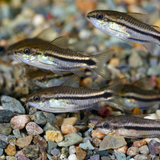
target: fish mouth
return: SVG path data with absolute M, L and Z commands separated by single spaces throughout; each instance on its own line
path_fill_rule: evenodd
M 93 15 L 87 15 L 87 19 L 89 20 L 95 18 L 95 16 Z
M 29 101 L 26 101 L 26 104 L 29 106 L 34 107 L 39 109 L 40 107 L 40 105 L 34 103 Z

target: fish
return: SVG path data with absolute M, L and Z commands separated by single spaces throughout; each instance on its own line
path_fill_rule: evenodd
M 148 119 L 137 117 L 139 116 L 129 115 L 121 115 L 119 116 L 112 116 L 105 118 L 97 123 L 95 126 L 95 129 L 98 129 L 101 133 L 106 134 L 113 134 L 117 136 L 122 136 L 125 138 L 133 138 L 131 139 L 150 137 L 156 137 L 160 136 L 160 121 Z
M 118 103 L 120 98 L 120 97 L 116 95 L 119 93 L 126 81 L 125 77 L 120 79 L 113 84 L 106 88 L 102 90 L 93 89 L 85 88 L 79 88 L 79 83 L 80 77 L 76 75 L 73 75 L 65 82 L 62 85 L 54 87 L 42 89 L 29 95 L 26 99 L 26 105 L 29 106 L 37 108 L 37 109 L 49 112 L 57 113 L 68 112 L 75 112 L 79 110 L 82 110 L 91 108 L 97 106 L 99 102 L 103 101 L 112 106 L 115 107 L 119 108 L 123 110 L 128 109 L 122 105 Z
M 89 55 L 87 56 L 80 52 L 73 51 L 67 48 L 68 46 L 68 42 L 69 38 L 66 36 L 62 36 L 55 39 L 55 40 L 50 43 L 44 42 L 46 43 L 40 42 L 32 43 L 21 45 L 17 47 L 13 50 L 15 58 L 29 65 L 37 67 L 42 69 L 49 70 L 58 75 L 61 76 L 63 75 L 61 71 L 71 71 L 71 72 L 80 76 L 84 76 L 85 74 L 84 69 L 94 70 L 97 73 L 103 77 L 107 79 L 109 78 L 109 75 L 106 68 L 105 68 L 104 64 L 112 58 L 115 50 L 111 50 L 103 52 L 99 54 L 93 55 Z
M 156 26 L 147 24 L 145 21 L 147 17 L 145 14 L 137 13 L 127 13 L 109 10 L 93 10 L 87 14 L 87 19 L 97 28 L 103 32 L 109 35 L 120 39 L 126 42 L 133 47 L 135 43 L 139 43 L 143 45 L 150 53 L 153 53 L 156 44 L 160 45 L 160 32 L 154 28 L 159 28 Z
M 156 104 L 160 104 L 160 95 L 159 91 L 156 90 L 147 83 L 147 78 L 141 78 L 141 79 L 137 81 L 132 84 L 125 84 L 122 90 L 121 89 L 120 95 L 122 98 L 123 102 L 130 110 L 136 107 L 140 108 L 142 110 L 146 110 L 150 107 L 151 107 Z

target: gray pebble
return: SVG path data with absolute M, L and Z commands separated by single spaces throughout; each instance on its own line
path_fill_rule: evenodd
M 94 150 L 94 148 L 88 139 L 86 142 L 78 144 L 80 145 L 78 146 L 85 150 Z
M 100 158 L 102 159 L 100 160 L 111 160 L 108 156 L 104 156 Z
M 12 111 L 8 110 L 0 110 L 0 123 L 9 123 L 12 117 L 15 115 Z
M 109 152 L 109 150 L 104 150 L 106 151 L 99 151 L 95 153 L 99 155 L 102 156 L 107 156 Z
M 45 115 L 47 123 L 48 122 L 49 122 L 54 125 L 56 124 L 56 119 L 55 115 L 51 113 L 43 112 L 44 116 Z
M 145 154 L 145 155 L 149 154 L 149 149 L 147 145 L 145 145 L 141 147 L 140 146 L 139 150 L 141 154 Z
M 45 131 L 49 130 L 58 131 L 60 129 L 57 128 L 49 122 L 47 122 L 43 129 Z
M 19 139 L 17 138 L 22 138 L 21 134 L 19 129 L 16 129 L 12 131 L 16 138 Z
M 0 141 L 0 147 L 1 149 L 5 149 L 7 145 L 7 143 L 1 140 Z
M 10 123 L 1 123 L 0 126 L 0 134 L 7 135 L 9 135 L 11 133 L 12 129 Z
M 35 121 L 34 119 L 35 123 L 36 123 L 40 125 L 45 125 L 47 121 L 46 122 L 46 118 L 44 114 L 42 113 L 44 112 L 39 111 L 35 113 Z
M 57 156 L 60 152 L 60 150 L 56 148 L 55 148 L 51 150 L 51 154 L 54 156 Z
M 122 153 L 116 152 L 115 153 L 115 154 L 118 160 L 123 160 L 121 159 L 126 160 L 126 155 Z
M 94 155 L 89 158 L 92 160 L 99 160 L 100 159 L 100 155 Z
M 48 143 L 48 148 L 47 152 L 50 154 L 52 149 L 56 148 L 57 147 L 57 143 L 51 140 L 49 140 Z
M 4 149 L 0 148 L 0 156 L 3 154 L 3 150 Z
M 15 145 L 16 143 L 16 137 L 13 135 L 9 135 L 7 141 L 9 143 L 12 145 Z
M 6 160 L 17 160 L 17 158 L 13 156 L 6 156 Z
M 21 103 L 17 100 L 14 98 L 7 96 L 3 96 L 2 95 L 1 100 L 2 105 L 4 108 L 16 113 L 25 114 L 25 110 Z

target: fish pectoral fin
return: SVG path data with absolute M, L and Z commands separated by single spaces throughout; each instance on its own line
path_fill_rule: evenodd
M 108 71 L 106 67 L 105 68 L 105 63 L 109 61 L 113 56 L 115 52 L 114 50 L 110 50 L 108 51 L 102 52 L 102 53 L 90 56 L 93 60 L 94 61 L 96 61 L 96 66 L 98 67 L 94 69 L 96 72 L 104 78 L 107 79 L 109 79 L 110 76 Z
M 57 38 L 50 43 L 53 45 L 55 45 L 61 48 L 68 48 L 68 44 L 69 38 L 68 36 L 61 36 Z
M 81 77 L 84 77 L 85 75 L 85 70 L 84 72 L 85 68 L 77 68 L 79 69 L 75 69 L 69 70 L 72 72 L 77 75 Z
M 120 39 L 123 41 L 127 43 L 131 46 L 134 47 L 134 42 L 124 41 L 126 40 Z
M 153 53 L 154 53 L 155 48 L 156 44 L 152 43 L 146 43 L 142 45 L 152 54 Z
M 135 86 L 145 90 L 153 90 L 153 88 L 147 81 L 147 79 L 149 78 L 146 77 L 142 78 L 132 84 Z
M 76 88 L 80 87 L 79 86 L 80 77 L 76 75 L 71 75 L 73 76 L 69 76 L 71 77 L 67 79 L 62 85 L 63 86 L 70 86 Z
M 145 14 L 139 13 L 134 13 L 130 12 L 132 13 L 126 13 L 129 15 L 138 20 L 142 22 L 146 22 L 147 21 L 147 17 L 149 17 Z
M 57 74 L 57 75 L 62 77 L 63 75 L 63 73 L 59 71 L 53 69 L 53 68 L 49 69 L 54 73 Z

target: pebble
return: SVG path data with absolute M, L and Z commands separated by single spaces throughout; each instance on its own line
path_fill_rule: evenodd
M 139 154 L 135 156 L 134 159 L 137 160 L 151 160 L 151 157 L 148 155 L 141 155 Z
M 69 134 L 73 132 L 77 132 L 77 130 L 73 125 L 67 124 L 63 125 L 62 123 L 61 130 L 63 135 Z
M 146 143 L 146 141 L 144 140 L 140 140 L 142 141 L 137 141 L 133 142 L 133 144 L 134 146 L 139 148 L 140 147 L 144 146 Z
M 140 153 L 145 155 L 149 154 L 149 149 L 147 145 L 145 145 L 139 148 Z
M 15 116 L 11 119 L 10 123 L 12 128 L 15 129 L 23 129 L 28 122 L 30 121 L 30 118 L 26 115 L 18 115 L 20 116 Z
M 36 145 L 30 145 L 22 149 L 23 154 L 27 157 L 33 159 L 37 159 L 39 156 L 39 147 Z
M 122 153 L 115 152 L 115 154 L 118 160 L 126 160 L 126 155 Z
M 3 150 L 4 149 L 0 148 L 0 156 L 3 154 Z
M 13 156 L 6 156 L 6 160 L 17 160 L 17 158 Z
M 64 140 L 61 142 L 57 143 L 59 147 L 60 145 L 60 147 L 63 146 L 69 146 L 79 143 L 83 141 L 83 138 L 80 136 L 75 132 L 72 133 L 64 136 Z
M 47 122 L 43 129 L 44 129 L 44 131 L 50 130 L 57 131 L 59 130 L 58 127 L 55 126 L 49 122 Z
M 155 154 L 159 154 L 160 152 L 160 143 L 154 140 L 151 140 L 148 145 L 150 153 L 153 155 Z
M 0 141 L 0 147 L 1 149 L 5 149 L 7 145 L 7 143 L 1 140 Z
M 69 149 L 69 154 L 73 154 L 76 153 L 76 148 L 73 144 L 73 146 L 70 146 Z
M 49 140 L 48 143 L 48 147 L 46 148 L 48 148 L 47 152 L 50 153 L 51 153 L 51 150 L 57 147 L 57 143 L 51 140 Z
M 98 109 L 98 114 L 103 117 L 109 117 L 111 113 L 111 110 L 105 107 L 101 107 L 99 111 Z
M 131 146 L 133 147 L 128 148 L 127 153 L 127 155 L 132 156 L 134 156 L 138 154 L 139 153 L 139 149 L 137 147 Z
M 110 65 L 114 67 L 118 67 L 120 63 L 120 60 L 116 57 L 112 58 L 109 62 L 109 66 Z
M 55 148 L 51 150 L 51 154 L 54 156 L 57 156 L 60 152 L 60 150 L 56 148 Z
M 85 150 L 94 150 L 94 148 L 92 144 L 91 145 L 90 140 L 88 140 L 84 143 L 80 143 L 79 146 L 80 147 Z
M 90 160 L 100 160 L 100 155 L 94 155 L 90 157 Z
M 56 116 L 52 113 L 43 112 L 44 116 L 46 117 L 46 121 L 54 125 L 56 124 Z
M 21 134 L 19 129 L 16 129 L 12 131 L 14 135 L 17 139 L 20 138 L 22 138 Z
M 14 156 L 16 153 L 16 149 L 15 145 L 13 145 L 9 144 L 5 150 L 5 153 L 9 156 Z
M 124 138 L 120 136 L 107 135 L 106 137 L 105 135 L 105 137 L 102 141 L 100 145 L 99 151 L 100 150 L 115 149 L 123 146 L 127 144 Z
M 128 147 L 129 146 L 125 146 L 121 147 L 113 150 L 116 152 L 117 152 L 121 153 L 126 154 Z
M 35 120 L 34 120 L 36 124 L 41 125 L 45 125 L 47 123 L 46 116 L 42 113 L 44 112 L 39 111 L 35 113 L 34 116 L 35 116 Z
M 78 160 L 76 155 L 74 154 L 70 154 L 68 158 L 68 160 Z
M 36 136 L 35 136 L 33 141 L 34 143 L 35 144 L 39 146 L 39 147 L 45 151 L 47 148 L 47 144 L 46 140 L 42 137 L 38 135 Z
M 77 122 L 78 118 L 76 117 L 72 117 L 68 118 L 65 118 L 63 121 L 62 126 L 68 124 L 69 125 L 73 125 Z
M 97 128 L 97 130 L 93 130 L 91 135 L 93 136 L 91 137 L 96 137 L 100 139 L 102 139 L 103 138 L 105 134 L 101 133 Z
M 19 101 L 14 98 L 7 96 L 2 96 L 1 99 L 2 106 L 6 109 L 16 113 L 23 114 L 25 114 L 25 109 L 24 108 Z
M 46 139 L 47 141 L 51 140 L 57 142 L 61 142 L 63 140 L 63 136 L 61 132 L 60 131 L 56 131 L 48 130 L 46 132 Z
M 9 123 L 12 117 L 15 115 L 12 111 L 8 110 L 0 110 L 0 123 Z
M 18 146 L 22 148 L 23 148 L 29 145 L 31 142 L 33 138 L 30 134 L 29 136 L 25 136 L 27 137 L 17 139 L 16 144 Z
M 0 134 L 7 135 L 9 135 L 11 133 L 12 129 L 10 123 L 1 123 L 0 126 Z
M 27 133 L 31 135 L 38 135 L 42 133 L 43 133 L 43 129 L 34 122 L 29 122 L 26 126 Z
M 87 153 L 78 146 L 77 148 L 76 146 L 76 153 L 78 160 L 84 160 L 86 156 Z
M 129 61 L 130 66 L 134 68 L 140 67 L 144 64 L 143 63 L 142 59 L 137 52 L 133 52 L 135 53 L 130 54 Z
M 108 156 L 104 156 L 100 158 L 102 159 L 100 160 L 111 160 Z
M 95 153 L 99 155 L 102 156 L 107 156 L 109 152 L 109 150 L 105 150 L 107 151 L 99 151 Z
M 96 137 L 93 137 L 91 140 L 91 141 L 93 145 L 98 147 L 99 145 L 100 147 L 101 140 Z
M 9 135 L 7 141 L 9 143 L 12 145 L 15 145 L 16 143 L 16 137 L 13 135 Z

